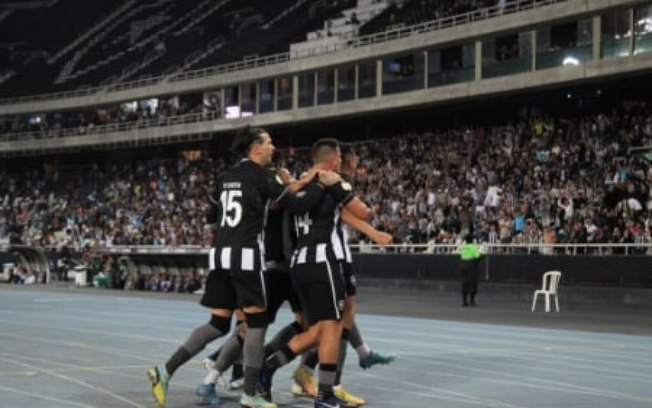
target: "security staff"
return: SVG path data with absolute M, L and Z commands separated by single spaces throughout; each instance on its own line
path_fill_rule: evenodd
M 475 301 L 475 296 L 477 292 L 478 282 L 478 271 L 482 254 L 479 246 L 473 242 L 473 237 L 471 234 L 467 234 L 465 238 L 465 243 L 461 246 L 459 250 L 461 257 L 462 265 L 461 269 L 462 279 L 462 287 L 463 307 L 472 306 L 476 306 Z M 470 303 L 466 300 L 469 299 Z

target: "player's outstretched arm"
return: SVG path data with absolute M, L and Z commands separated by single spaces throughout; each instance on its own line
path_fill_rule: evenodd
M 371 211 L 367 205 L 360 199 L 356 195 L 345 205 L 344 209 L 351 213 L 354 216 L 362 220 L 366 220 L 370 218 Z
M 353 228 L 366 236 L 379 245 L 389 245 L 392 241 L 392 237 L 390 234 L 377 230 L 365 221 L 359 218 L 346 208 L 344 208 L 341 213 L 342 221 Z

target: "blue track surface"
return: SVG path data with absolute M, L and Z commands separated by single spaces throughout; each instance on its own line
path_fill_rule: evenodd
M 648 408 L 652 406 L 652 337 L 621 334 L 576 331 L 360 314 L 358 321 L 367 341 L 373 348 L 397 354 L 398 358 L 391 366 L 361 370 L 357 365 L 357 354 L 350 349 L 343 383 L 351 391 L 366 398 L 369 407 L 445 407 L 449 408 L 490 407 L 494 408 L 601 407 Z M 196 326 L 207 320 L 207 312 L 192 300 L 109 296 L 92 293 L 16 290 L 7 285 L 0 288 L 0 407 L 98 407 L 154 407 L 145 373 L 148 366 L 165 360 Z M 170 387 L 169 408 L 195 407 L 198 401 L 193 390 L 204 374 L 199 362 L 204 353 L 178 371 Z M 281 407 L 312 407 L 311 400 L 293 398 L 289 392 L 292 365 L 280 370 L 275 379 L 274 396 Z M 238 393 L 223 393 L 223 407 L 238 407 Z M 287 310 L 282 310 L 278 320 L 285 323 L 291 317 Z M 270 328 L 270 334 L 279 329 L 278 324 Z

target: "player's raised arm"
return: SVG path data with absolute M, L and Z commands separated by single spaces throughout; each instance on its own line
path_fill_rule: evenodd
M 284 185 L 287 186 L 288 192 L 295 193 L 304 188 L 316 177 L 318 176 L 318 169 L 312 168 L 307 172 L 302 175 L 298 180 L 293 177 L 287 169 L 283 168 L 278 170 L 277 175 Z
M 277 202 L 295 214 L 304 214 L 319 203 L 324 193 L 324 189 L 341 181 L 341 178 L 336 173 L 330 172 L 321 172 L 318 177 L 313 177 L 307 185 L 295 194 L 291 192 L 288 187 L 283 188 L 278 194 L 273 194 L 277 197 L 273 201 Z M 278 191 L 282 183 L 279 177 L 271 188 Z

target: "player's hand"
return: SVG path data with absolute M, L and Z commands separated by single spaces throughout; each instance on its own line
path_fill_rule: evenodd
M 381 231 L 377 231 L 369 237 L 377 244 L 383 246 L 387 245 L 391 243 L 393 239 L 392 235 L 389 234 Z
M 336 184 L 342 181 L 342 179 L 340 175 L 334 172 L 330 171 L 324 171 L 319 173 L 319 182 L 325 186 L 331 186 Z
M 318 170 L 312 167 L 309 171 L 302 173 L 300 177 L 300 181 L 307 183 L 313 180 L 316 175 L 318 174 Z
M 291 184 L 294 180 L 294 178 L 289 171 L 285 168 L 282 168 L 278 169 L 277 174 L 283 184 L 287 186 L 287 185 Z

